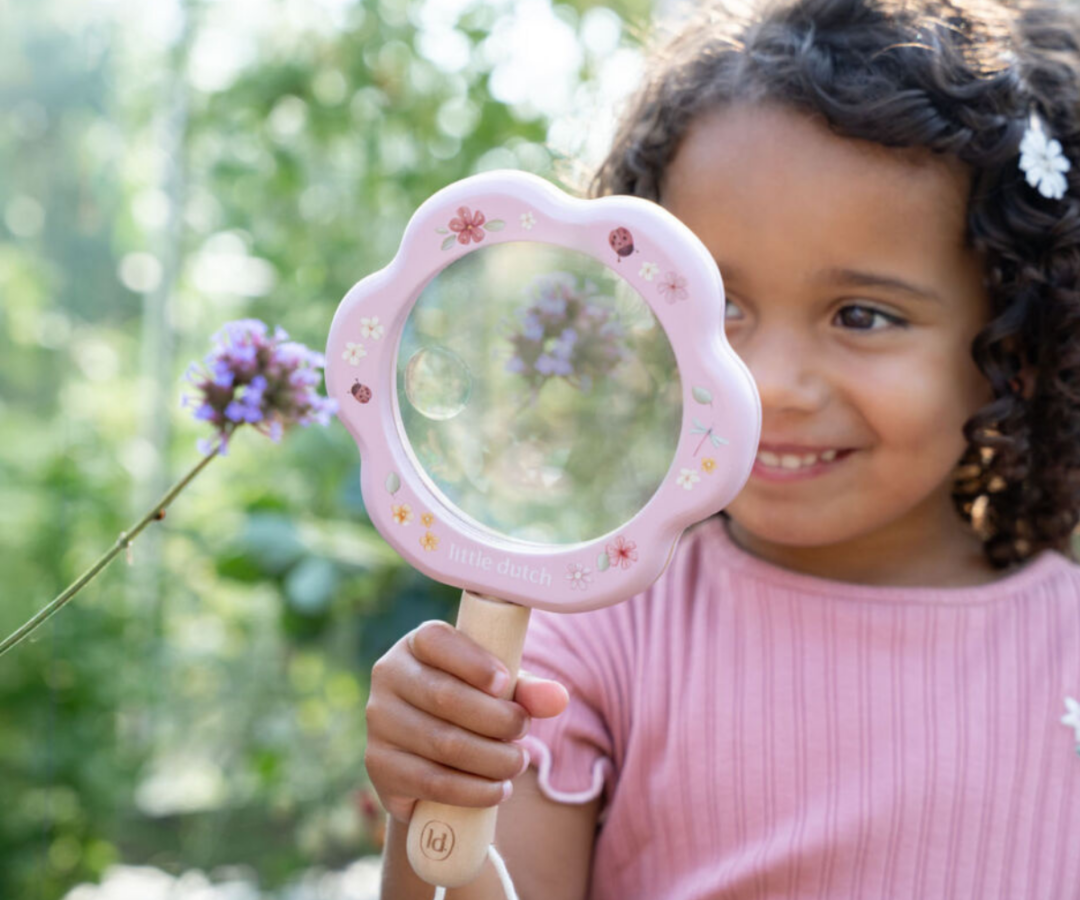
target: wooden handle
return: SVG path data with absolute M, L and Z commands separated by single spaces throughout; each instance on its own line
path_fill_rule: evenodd
M 409 826 L 407 849 L 410 864 L 420 878 L 432 885 L 453 888 L 470 883 L 478 876 L 494 838 L 497 808 L 464 808 L 428 801 L 419 801 L 415 807 Z M 506 700 L 513 697 L 531 609 L 492 598 L 478 596 L 465 591 L 462 596 L 456 627 L 500 659 L 510 671 L 511 681 L 503 696 Z

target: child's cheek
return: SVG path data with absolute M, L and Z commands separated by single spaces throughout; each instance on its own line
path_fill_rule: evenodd
M 848 382 L 858 394 L 860 409 L 884 446 L 912 454 L 912 460 L 934 461 L 949 474 L 966 447 L 963 428 L 968 419 L 991 398 L 989 385 L 959 341 L 926 341 L 917 344 L 917 351 L 883 358 L 876 365 L 860 366 L 858 375 Z

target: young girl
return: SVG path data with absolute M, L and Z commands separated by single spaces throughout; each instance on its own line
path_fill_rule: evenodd
M 741 15 L 714 8 L 699 15 L 660 55 L 597 177 L 596 194 L 628 193 L 656 200 L 687 224 L 714 254 L 727 290 L 729 339 L 755 375 L 764 411 L 762 444 L 751 480 L 726 514 L 688 532 L 664 576 L 646 593 L 618 606 L 578 615 L 533 614 L 523 676 L 512 701 L 496 699 L 510 673 L 444 623 L 427 623 L 406 636 L 374 668 L 366 767 L 391 817 L 383 897 L 402 900 L 433 895 L 407 868 L 403 838 L 417 797 L 467 806 L 502 804 L 496 841 L 523 900 L 717 900 L 721 898 L 1080 898 L 1080 569 L 1065 556 L 1080 509 L 1080 181 L 1080 31 L 1064 9 L 973 0 L 789 0 Z M 496 877 L 487 873 L 449 898 L 502 898 Z

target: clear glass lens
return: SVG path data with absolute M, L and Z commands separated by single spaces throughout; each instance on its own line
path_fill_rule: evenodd
M 678 440 L 681 421 L 681 390 L 673 350 L 650 309 L 637 292 L 611 269 L 578 252 L 534 242 L 511 242 L 478 249 L 445 268 L 425 287 L 406 324 L 397 358 L 398 404 L 407 441 L 421 468 L 444 499 L 466 517 L 506 537 L 543 544 L 565 544 L 594 539 L 621 527 L 647 503 L 668 471 Z

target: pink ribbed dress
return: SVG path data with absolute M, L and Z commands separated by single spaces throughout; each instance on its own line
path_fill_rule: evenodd
M 865 588 L 786 572 L 751 557 L 731 542 L 720 519 L 712 519 L 687 534 L 667 571 L 649 591 L 615 607 L 575 615 L 533 614 L 523 667 L 563 682 L 572 693 L 569 710 L 552 721 L 535 720 L 525 740 L 548 797 L 570 803 L 604 795 L 594 852 L 590 900 L 701 900 L 772 898 L 846 898 L 1052 900 L 1080 898 L 1080 728 L 1065 722 L 1067 697 L 1080 700 L 1080 568 L 1055 553 L 1044 553 L 1018 573 L 988 586 L 956 589 Z

